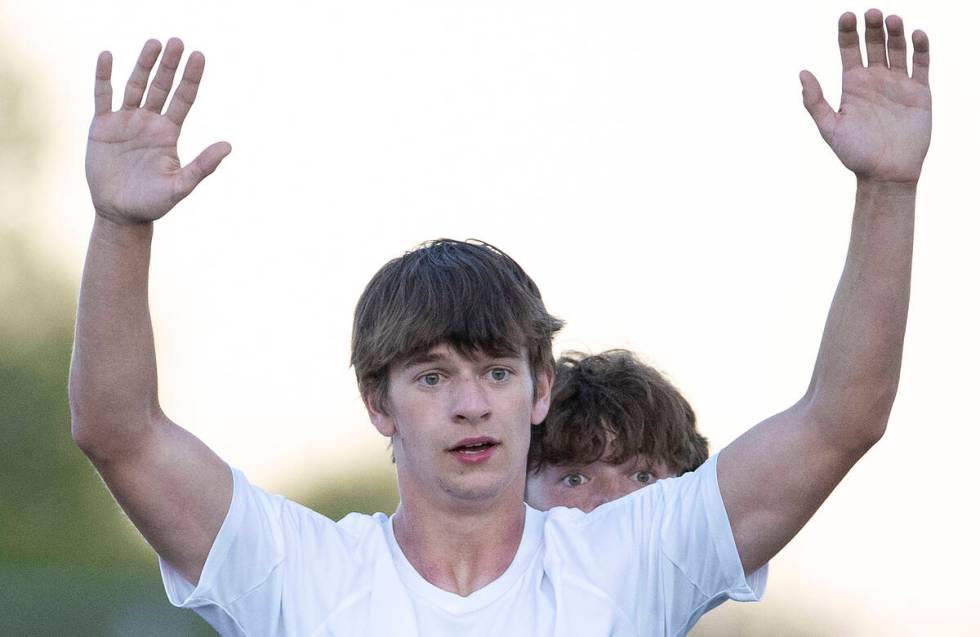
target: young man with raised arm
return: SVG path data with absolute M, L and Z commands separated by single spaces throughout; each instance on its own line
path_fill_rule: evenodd
M 804 102 L 824 138 L 858 181 L 848 260 L 828 318 L 810 386 L 797 404 L 757 425 L 694 472 L 658 483 L 588 514 L 566 508 L 542 513 L 523 504 L 530 428 L 546 416 L 553 375 L 550 340 L 562 323 L 547 313 L 534 283 L 507 255 L 485 244 L 438 241 L 391 261 L 369 282 L 356 311 L 351 360 L 373 425 L 392 441 L 402 502 L 392 517 L 353 514 L 338 523 L 250 485 L 196 438 L 167 418 L 159 403 L 146 287 L 153 224 L 220 164 L 231 148 L 219 142 L 181 168 L 175 144 L 203 71 L 204 57 L 194 52 L 164 114 L 183 45 L 170 40 L 149 89 L 147 85 L 161 45 L 147 42 L 129 81 L 120 111 L 111 111 L 110 55 L 103 52 L 97 65 L 95 103 L 86 167 L 96 216 L 82 283 L 70 386 L 73 435 L 134 523 L 158 553 L 169 598 L 176 604 L 194 609 L 226 635 L 678 635 L 723 599 L 756 600 L 765 582 L 765 565 L 807 521 L 843 476 L 884 431 L 898 381 L 908 297 L 916 184 L 930 139 L 931 113 L 926 35 L 913 33 L 912 73 L 908 76 L 902 20 L 870 10 L 866 15 L 867 66 L 863 65 L 854 15 L 840 18 L 839 41 L 844 70 L 841 110 L 833 111 L 812 74 L 801 73 Z

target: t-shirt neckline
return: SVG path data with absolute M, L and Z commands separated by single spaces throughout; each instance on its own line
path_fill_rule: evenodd
M 397 571 L 403 583 L 417 599 L 423 600 L 449 613 L 457 615 L 478 610 L 494 602 L 509 590 L 527 571 L 542 543 L 544 513 L 525 505 L 524 527 L 519 547 L 510 565 L 498 578 L 465 597 L 442 589 L 432 584 L 419 574 L 405 556 L 394 535 L 392 517 L 388 517 L 384 526 L 385 537 Z

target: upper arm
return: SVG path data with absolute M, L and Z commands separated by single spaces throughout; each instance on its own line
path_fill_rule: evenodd
M 192 434 L 161 415 L 124 453 L 103 457 L 90 453 L 90 458 L 121 507 L 161 558 L 176 569 L 185 579 L 196 584 L 231 503 L 233 484 L 230 468 L 209 448 Z
M 718 461 L 718 482 L 744 571 L 749 574 L 767 562 L 792 539 L 854 464 L 867 451 L 868 446 L 847 446 L 833 436 L 837 423 L 821 423 L 819 413 L 804 401 L 760 423 L 734 441 L 720 453 Z

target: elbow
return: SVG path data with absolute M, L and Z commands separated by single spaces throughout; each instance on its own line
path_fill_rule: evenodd
M 90 434 L 88 430 L 78 427 L 73 422 L 71 430 L 71 433 L 74 444 L 93 462 L 98 462 L 104 459 L 104 454 L 100 453 L 100 448 L 96 441 L 95 437 Z
M 97 401 L 77 390 L 75 384 L 71 383 L 69 387 L 69 408 L 71 428 L 71 437 L 76 446 L 91 458 L 98 455 L 99 446 L 107 436 L 103 433 L 106 428 L 108 419 L 105 408 Z
M 71 436 L 74 443 L 86 456 L 95 461 L 103 455 L 101 451 L 105 446 L 106 436 L 100 432 L 100 418 L 86 411 L 84 406 L 77 405 L 70 400 Z
M 896 392 L 892 389 L 879 392 L 845 391 L 831 398 L 816 392 L 811 392 L 801 400 L 801 407 L 810 414 L 808 420 L 817 424 L 834 446 L 849 451 L 862 454 L 879 442 L 885 434 Z
M 887 415 L 882 418 L 875 418 L 868 422 L 859 428 L 861 435 L 855 437 L 854 443 L 863 451 L 867 451 L 881 440 L 886 432 L 888 419 Z
M 93 424 L 93 418 L 88 415 L 87 405 L 70 388 L 69 393 L 69 405 L 70 421 L 71 425 L 70 429 L 73 442 L 84 452 L 88 455 L 88 449 L 92 446 L 93 442 L 95 427 Z
M 854 443 L 860 445 L 865 451 L 869 449 L 881 440 L 886 431 L 895 397 L 895 390 L 890 390 L 870 399 L 860 408 L 855 408 L 851 417 L 843 426 L 852 433 Z
M 84 383 L 82 383 L 76 378 L 76 371 L 73 363 L 69 379 L 68 390 L 68 399 L 70 419 L 70 428 L 72 440 L 85 454 L 90 456 L 89 450 L 93 448 L 97 437 L 99 417 L 96 402 L 90 399 L 91 393 L 83 390 Z
M 134 409 L 130 406 L 115 405 L 110 402 L 80 401 L 70 394 L 71 437 L 75 445 L 95 464 L 105 463 L 128 453 L 150 432 L 156 419 L 164 417 L 158 408 Z

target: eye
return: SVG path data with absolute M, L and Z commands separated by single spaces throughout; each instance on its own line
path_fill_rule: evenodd
M 589 481 L 589 478 L 580 473 L 571 473 L 566 475 L 561 479 L 561 483 L 567 487 L 574 488 L 583 485 Z
M 493 368 L 489 373 L 491 379 L 495 381 L 500 382 L 506 380 L 511 374 L 509 370 L 502 368 Z
M 431 372 L 421 375 L 418 380 L 425 386 L 430 387 L 435 386 L 439 384 L 441 380 L 441 375 L 435 372 Z
M 634 472 L 631 476 L 631 479 L 642 484 L 650 484 L 656 481 L 656 476 L 652 472 L 644 470 Z

